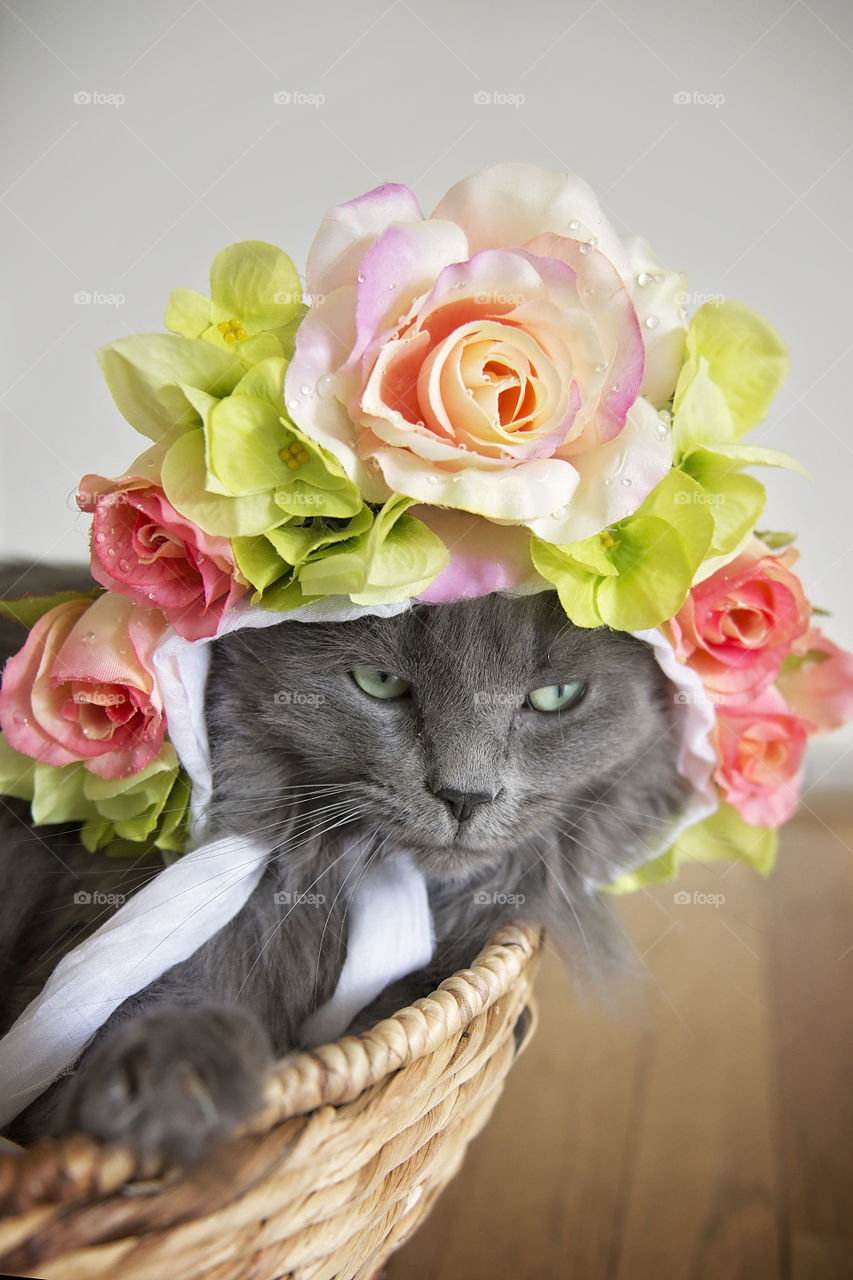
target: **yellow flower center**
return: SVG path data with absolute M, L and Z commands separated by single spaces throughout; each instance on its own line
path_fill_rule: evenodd
M 218 330 L 223 336 L 226 343 L 232 344 L 236 342 L 245 340 L 248 336 L 247 332 L 243 326 L 242 321 L 238 318 L 232 318 L 231 320 L 222 322 L 217 325 Z
M 310 460 L 310 455 L 299 442 L 294 441 L 289 446 L 285 446 L 280 452 L 279 456 L 289 469 L 293 470 L 297 470 L 301 465 Z
M 608 551 L 619 545 L 618 540 L 612 536 L 608 530 L 604 530 L 599 535 L 603 547 Z

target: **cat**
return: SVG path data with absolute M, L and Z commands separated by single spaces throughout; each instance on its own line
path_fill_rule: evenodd
M 346 952 L 346 878 L 364 873 L 344 856 L 355 835 L 365 839 L 373 860 L 404 849 L 425 876 L 437 938 L 429 966 L 391 985 L 354 1022 L 355 1032 L 434 989 L 445 976 L 468 964 L 499 925 L 515 919 L 543 926 L 572 970 L 606 965 L 620 955 L 616 931 L 595 889 L 649 857 L 647 844 L 686 803 L 686 785 L 676 769 L 672 688 L 647 645 L 624 632 L 578 628 L 567 620 L 554 591 L 523 597 L 498 594 L 450 604 L 416 606 L 398 616 L 319 624 L 286 621 L 264 629 L 244 629 L 214 642 L 205 700 L 214 780 L 209 832 L 243 839 L 261 831 L 273 850 L 257 887 L 240 913 L 192 956 L 120 1006 L 75 1066 L 12 1124 L 8 1135 L 19 1141 L 81 1130 L 178 1163 L 199 1159 L 258 1106 L 264 1074 L 275 1059 L 300 1045 L 300 1027 L 334 990 Z M 1 1032 L 32 998 L 61 954 L 98 924 L 97 913 L 71 906 L 75 884 L 128 894 L 157 871 L 154 857 L 129 865 L 81 850 L 72 831 L 29 830 L 23 806 L 8 802 L 0 852 L 0 963 L 5 996 L 0 1004 Z

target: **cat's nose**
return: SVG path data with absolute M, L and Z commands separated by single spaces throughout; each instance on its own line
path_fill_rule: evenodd
M 443 788 L 433 793 L 447 804 L 457 821 L 461 823 L 467 821 L 479 806 L 493 802 L 494 796 L 486 792 L 467 792 L 451 788 Z

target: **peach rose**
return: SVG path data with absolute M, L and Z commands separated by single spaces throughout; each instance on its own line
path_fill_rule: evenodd
M 165 728 L 163 705 L 154 676 L 153 651 L 167 624 L 159 612 L 140 609 L 122 596 L 109 592 L 94 600 L 74 600 L 54 607 L 34 624 L 22 649 L 6 663 L 0 692 L 0 727 L 13 748 L 49 765 L 63 765 L 83 760 L 90 771 L 110 780 L 132 775 L 152 762 L 161 750 Z
M 434 506 L 452 507 L 530 529 L 553 542 L 584 538 L 632 513 L 671 467 L 670 435 L 644 390 L 660 404 L 671 395 L 680 369 L 684 332 L 676 301 L 681 277 L 660 267 L 642 244 L 622 245 L 586 184 L 569 175 L 513 164 L 496 166 L 455 185 L 426 220 L 408 188 L 389 184 L 328 212 L 309 254 L 307 280 L 314 304 L 300 326 L 284 387 L 288 409 L 296 425 L 336 455 L 370 501 L 383 501 L 396 491 Z M 659 271 L 634 271 L 636 254 Z
M 795 647 L 794 654 L 799 660 L 790 672 L 784 670 L 777 680 L 777 688 L 795 713 L 812 723 L 818 732 L 828 732 L 841 727 L 853 718 L 853 654 L 841 649 L 821 633 L 820 629 L 814 628 Z
M 793 549 L 775 556 L 756 538 L 741 554 L 692 589 L 682 609 L 668 624 L 677 656 L 694 668 L 716 701 L 734 705 L 748 702 L 774 682 L 784 657 L 809 628 L 810 608 L 799 579 L 790 570 L 797 557 Z
M 807 739 L 814 726 L 791 712 L 783 697 L 774 689 L 769 689 L 746 706 L 728 706 L 718 709 L 716 735 L 719 763 L 715 776 L 726 801 L 737 809 L 744 821 L 755 826 L 776 827 L 784 823 L 794 812 L 799 800 L 803 759 Z
M 77 498 L 80 509 L 93 513 L 91 573 L 97 582 L 146 608 L 161 608 L 178 634 L 190 640 L 213 636 L 225 611 L 248 589 L 239 581 L 229 539 L 208 534 L 176 511 L 155 479 L 137 472 L 155 468 L 158 450 L 149 450 L 125 476 L 113 481 L 94 474 L 83 478 Z

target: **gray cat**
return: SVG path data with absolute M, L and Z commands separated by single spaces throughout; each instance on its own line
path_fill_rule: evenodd
M 336 624 L 285 623 L 262 630 L 244 630 L 214 643 L 206 700 L 214 779 L 211 834 L 263 835 L 273 848 L 261 882 L 241 912 L 193 956 L 120 1007 L 84 1053 L 73 1073 L 59 1081 L 10 1127 L 18 1141 L 80 1129 L 178 1162 L 198 1158 L 258 1105 L 264 1072 L 275 1058 L 299 1045 L 299 1027 L 333 992 L 347 949 L 345 849 L 355 834 L 368 840 L 372 860 L 405 849 L 426 875 L 437 941 L 431 966 L 390 986 L 353 1024 L 356 1031 L 433 989 L 449 973 L 468 964 L 498 926 L 513 918 L 546 925 L 552 941 L 575 971 L 619 954 L 610 918 L 594 890 L 648 857 L 647 844 L 683 806 L 686 788 L 676 769 L 672 729 L 673 691 L 646 645 L 623 632 L 578 629 L 567 621 L 554 592 L 524 598 L 495 595 L 456 604 L 420 606 L 389 620 L 372 617 Z M 0 1031 L 5 1029 L 39 988 L 58 959 L 100 922 L 96 913 L 71 906 L 78 885 L 129 894 L 157 870 L 152 857 L 131 866 L 82 851 L 72 830 L 28 829 L 24 807 L 7 803 L 0 859 Z M 289 909 L 282 900 L 310 890 L 322 904 Z

